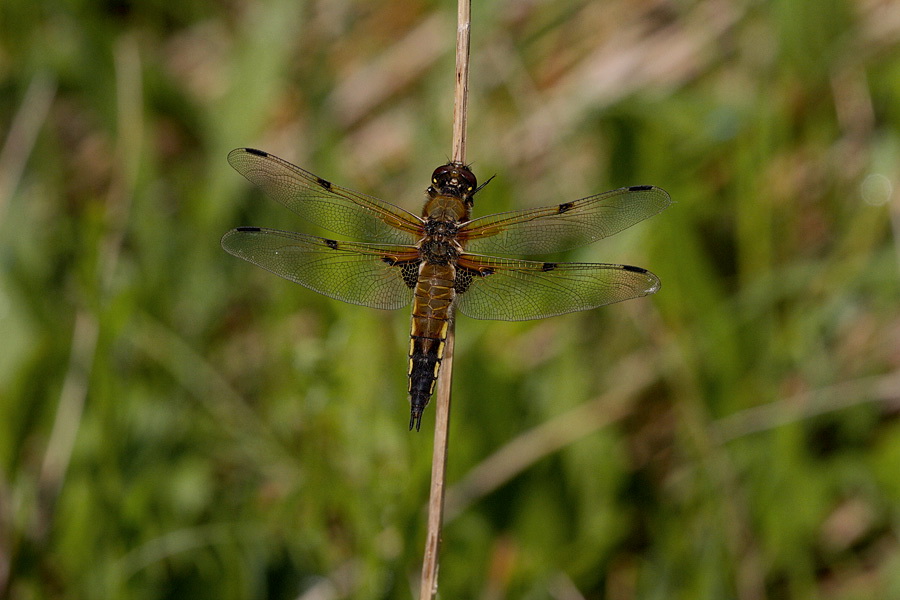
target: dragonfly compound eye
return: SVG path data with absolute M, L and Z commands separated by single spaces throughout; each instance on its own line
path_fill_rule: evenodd
M 465 191 L 470 192 L 477 188 L 477 180 L 474 174 L 465 166 L 458 167 L 458 176 L 461 181 L 462 187 Z

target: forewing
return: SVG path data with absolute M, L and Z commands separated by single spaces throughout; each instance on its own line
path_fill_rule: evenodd
M 342 242 L 299 233 L 251 227 L 243 227 L 228 232 L 222 239 L 222 246 L 226 251 L 283 277 L 329 297 L 350 303 L 381 309 L 397 309 L 410 303 L 418 272 L 418 253 L 416 247 Z
M 660 288 L 660 281 L 655 275 L 641 268 L 624 265 L 581 263 L 552 263 L 499 258 L 463 254 L 457 264 L 457 292 L 456 307 L 462 313 L 472 318 L 511 321 L 538 319 L 597 307 L 654 293 Z
M 305 219 L 330 231 L 357 239 L 389 244 L 411 244 L 421 238 L 422 220 L 401 208 L 373 197 L 343 188 L 263 151 L 247 148 L 240 148 L 229 153 L 228 162 L 241 174 L 264 191 L 268 195 Z
M 660 212 L 672 203 L 666 190 L 653 186 L 631 186 L 555 206 L 493 214 L 472 220 L 461 228 L 459 236 L 467 251 L 478 253 L 521 254 L 540 254 L 557 252 L 587 244 L 614 234 Z

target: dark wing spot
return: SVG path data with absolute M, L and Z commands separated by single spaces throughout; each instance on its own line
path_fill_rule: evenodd
M 639 185 L 635 186 L 631 186 L 627 189 L 630 191 L 645 191 L 650 190 L 654 187 L 650 185 Z
M 467 291 L 473 279 L 473 271 L 463 267 L 457 267 L 455 280 L 454 283 L 454 289 L 457 294 L 461 294 Z
M 258 227 L 242 226 L 241 227 L 237 227 L 236 230 L 240 232 L 258 232 L 262 230 Z
M 457 294 L 465 293 L 469 288 L 473 282 L 476 276 L 485 277 L 494 274 L 495 269 L 487 267 L 477 269 L 473 269 L 464 267 L 457 267 L 454 288 Z
M 249 154 L 250 154 L 262 157 L 267 157 L 270 155 L 269 154 L 263 151 L 251 148 L 246 148 L 243 150 Z
M 403 282 L 411 289 L 415 289 L 418 280 L 419 272 L 419 262 L 409 262 L 401 264 Z
M 570 210 L 574 206 L 574 202 L 568 202 L 566 203 L 560 204 L 558 207 L 558 213 L 561 214 L 566 212 Z
M 319 177 L 317 177 L 316 181 L 318 185 L 329 191 L 331 191 L 332 186 L 331 182 L 328 181 Z
M 323 239 L 324 243 L 330 248 L 335 250 L 338 249 L 338 242 L 334 240 L 327 239 Z
M 399 262 L 395 259 L 389 256 L 384 256 L 381 260 L 390 266 L 394 266 Z
M 640 273 L 645 273 L 649 272 L 647 270 L 640 267 L 633 266 L 627 265 L 622 265 L 622 269 L 633 272 Z
M 557 266 L 559 264 L 555 263 L 547 262 L 542 265 L 542 271 L 546 272 L 554 270 Z

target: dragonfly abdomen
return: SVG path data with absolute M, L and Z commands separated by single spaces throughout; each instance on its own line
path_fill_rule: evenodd
M 421 267 L 414 297 L 410 339 L 409 364 L 410 430 L 414 427 L 419 431 L 422 414 L 432 395 L 439 372 L 447 335 L 450 316 L 450 306 L 455 296 L 454 285 L 455 269 L 451 264 L 437 265 L 425 263 Z

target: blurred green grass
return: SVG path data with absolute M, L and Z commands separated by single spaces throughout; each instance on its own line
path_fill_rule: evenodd
M 630 231 L 562 258 L 636 264 L 658 273 L 664 284 L 657 296 L 585 313 L 528 323 L 458 322 L 448 503 L 453 514 L 444 531 L 440 594 L 446 598 L 711 598 L 887 598 L 900 596 L 898 533 L 900 441 L 900 336 L 896 188 L 900 166 L 900 9 L 889 0 L 610 2 L 478 4 L 474 8 L 468 157 L 480 178 L 498 176 L 479 196 L 476 214 L 565 201 L 623 185 L 654 183 L 667 189 L 678 204 Z M 414 595 L 423 545 L 433 412 L 429 408 L 419 436 L 406 432 L 405 365 L 408 312 L 386 313 L 333 302 L 230 257 L 218 248 L 220 235 L 237 224 L 303 229 L 289 213 L 251 189 L 224 161 L 232 147 L 258 146 L 333 180 L 417 210 L 431 170 L 449 155 L 455 6 L 433 2 L 205 3 L 8 2 L 0 5 L 0 462 L 0 596 L 7 598 L 407 598 Z

